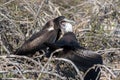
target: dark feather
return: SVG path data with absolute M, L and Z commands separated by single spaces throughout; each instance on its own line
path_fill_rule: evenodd
M 82 49 L 86 49 L 84 47 L 80 46 L 78 42 L 77 41 L 76 37 L 75 37 L 74 33 L 70 32 L 66 33 L 65 33 L 62 38 L 54 43 L 45 43 L 46 46 L 56 49 L 60 48 L 64 48 L 67 49 L 68 48 L 73 50 L 74 49 L 78 49 L 78 48 Z
M 55 43 L 54 44 L 47 44 L 47 46 L 49 45 L 49 47 L 52 47 L 50 48 L 55 50 L 56 46 L 58 48 L 63 48 L 63 51 L 59 52 L 56 54 L 54 55 L 61 58 L 65 58 L 70 60 L 77 66 L 79 70 L 84 72 L 85 73 L 88 69 L 96 64 L 103 64 L 102 59 L 102 57 L 98 54 L 92 51 L 88 50 L 87 50 L 83 47 L 80 46 L 76 38 L 74 33 L 71 32 L 65 33 L 62 38 Z M 84 80 L 95 80 L 100 70 L 98 67 L 98 69 L 96 68 L 91 70 L 90 70 L 86 76 L 85 76 Z M 47 55 L 49 58 L 50 54 L 51 53 L 49 53 L 45 55 Z M 97 71 L 94 70 L 97 69 Z
M 27 41 L 25 41 L 23 45 L 14 52 L 14 54 L 21 55 L 32 55 L 37 51 L 44 50 L 48 47 L 47 46 L 43 44 L 46 42 L 47 43 L 48 42 L 49 43 L 53 43 L 58 40 L 61 34 L 59 22 L 59 20 L 61 20 L 65 18 L 64 16 L 59 16 L 61 17 L 58 17 L 46 23 L 42 30 L 37 33 L 33 34 Z M 48 29 L 50 28 L 52 27 L 55 29 L 50 31 Z
M 46 57 L 50 57 L 51 53 L 55 50 L 61 48 L 65 49 L 63 50 L 65 51 L 69 50 L 67 51 L 72 50 L 74 50 L 79 48 L 82 49 L 86 49 L 78 44 L 80 43 L 78 43 L 76 38 L 73 32 L 67 32 L 69 33 L 65 33 L 62 38 L 59 39 L 61 40 L 59 40 L 54 43 L 46 43 L 48 42 L 44 43 L 44 44 L 50 48 L 49 52 L 47 54 L 46 52 Z
M 39 34 L 35 36 L 37 37 L 34 36 L 34 38 L 32 37 L 25 42 L 17 51 L 16 54 L 19 55 L 24 55 L 33 54 L 37 51 L 42 50 L 40 49 L 44 49 L 47 47 L 42 43 L 47 42 L 53 43 L 56 39 L 57 35 L 57 32 L 54 30 L 49 32 L 43 31 L 36 34 Z

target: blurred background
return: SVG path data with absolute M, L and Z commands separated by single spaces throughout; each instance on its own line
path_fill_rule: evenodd
M 81 45 L 90 50 L 96 51 L 97 52 L 102 55 L 102 56 L 104 60 L 104 65 L 108 67 L 116 77 L 114 79 L 112 75 L 107 75 L 102 78 L 100 79 L 103 80 L 120 80 L 119 75 L 120 77 L 120 0 L 0 0 L 0 57 L 1 63 L 0 61 L 1 67 L 0 76 L 3 77 L 3 71 L 4 73 L 3 64 L 5 60 L 4 61 L 2 56 L 12 54 L 15 50 L 23 44 L 23 42 L 29 38 L 32 34 L 37 32 L 42 29 L 43 25 L 48 21 L 57 17 L 61 15 L 66 16 L 67 18 L 72 20 L 76 22 L 76 24 L 73 24 L 74 32 L 80 44 Z M 9 78 L 13 77 L 14 76 L 9 76 Z

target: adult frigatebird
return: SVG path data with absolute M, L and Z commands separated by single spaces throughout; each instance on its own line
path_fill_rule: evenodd
M 64 35 L 60 38 L 62 39 L 60 39 L 53 44 L 49 43 L 45 43 L 46 45 L 50 47 L 51 51 L 53 51 L 60 48 L 63 48 L 63 51 L 58 52 L 54 54 L 56 57 L 65 58 L 70 60 L 77 66 L 79 70 L 84 72 L 84 73 L 88 72 L 87 73 L 84 77 L 84 80 L 99 80 L 100 76 L 99 74 L 100 70 L 100 68 L 98 67 L 96 67 L 87 72 L 87 70 L 97 64 L 103 64 L 102 57 L 98 54 L 92 51 L 88 50 L 83 47 L 80 46 L 77 40 L 75 35 L 72 31 L 72 25 L 66 22 L 61 23 L 67 26 L 61 26 L 62 35 L 63 33 Z M 71 72 L 67 70 L 68 72 L 69 73 L 65 72 L 65 69 L 62 71 L 64 76 L 65 74 L 68 77 L 74 77 L 75 79 L 75 74 L 68 74 Z M 46 56 L 48 57 L 52 54 L 50 53 L 46 53 Z
M 43 28 L 42 30 L 37 33 L 33 34 L 28 40 L 26 40 L 22 46 L 16 50 L 14 54 L 21 55 L 32 55 L 37 51 L 44 50 L 48 47 L 47 46 L 43 44 L 46 42 L 53 43 L 57 41 L 59 38 L 61 34 L 61 29 L 60 31 L 61 23 L 65 21 L 68 22 L 72 22 L 72 21 L 67 19 L 63 16 L 60 16 L 56 18 L 47 22 Z

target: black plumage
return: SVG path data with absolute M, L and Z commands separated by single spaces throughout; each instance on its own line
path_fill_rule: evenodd
M 21 55 L 33 55 L 36 51 L 45 50 L 47 46 L 43 44 L 46 42 L 53 43 L 57 40 L 58 40 L 61 34 L 60 27 L 60 25 L 61 21 L 65 19 L 65 17 L 64 16 L 60 16 L 56 18 L 47 22 L 43 28 L 42 30 L 37 33 L 33 34 L 29 39 L 24 42 L 22 46 L 15 51 L 14 54 Z
M 102 61 L 102 57 L 98 54 L 92 51 L 88 50 L 83 47 L 80 46 L 76 38 L 74 33 L 72 32 L 68 32 L 64 34 L 62 38 L 55 43 L 53 44 L 46 43 L 46 45 L 50 47 L 53 51 L 59 48 L 63 48 L 63 51 L 61 51 L 57 53 L 55 53 L 55 56 L 62 58 L 65 58 L 70 60 L 77 66 L 79 70 L 84 72 L 85 73 L 88 69 L 96 64 L 100 64 L 104 63 Z M 96 67 L 95 69 L 91 69 L 86 75 L 84 78 L 84 80 L 96 80 L 97 77 L 100 71 L 100 70 L 101 69 Z M 52 53 L 47 53 L 46 55 L 48 58 L 51 54 Z M 69 74 L 65 73 L 64 75 Z M 99 80 L 98 78 L 97 80 Z

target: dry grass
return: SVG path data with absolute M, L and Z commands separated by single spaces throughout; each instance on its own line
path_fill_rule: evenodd
M 74 31 L 81 45 L 102 55 L 104 60 L 104 67 L 100 65 L 102 74 L 101 80 L 119 80 L 120 78 L 120 25 L 120 1 L 118 0 L 58 0 L 6 0 L 0 0 L 0 78 L 6 79 L 17 80 L 19 79 L 24 80 L 22 79 L 27 80 L 27 79 L 32 80 L 39 80 L 50 79 L 52 80 L 61 79 L 63 80 L 67 78 L 63 77 L 57 73 L 56 72 L 55 66 L 56 61 L 61 60 L 63 60 L 73 66 L 75 70 L 77 70 L 75 66 L 70 61 L 62 59 L 56 59 L 52 57 L 50 59 L 46 60 L 41 60 L 42 56 L 42 55 L 38 56 L 35 58 L 31 58 L 24 56 L 20 56 L 12 55 L 13 51 L 19 47 L 20 47 L 23 42 L 30 37 L 33 33 L 38 32 L 47 21 L 52 19 L 58 16 L 63 15 L 70 19 L 74 20 L 77 24 L 74 24 Z M 79 78 L 81 78 L 82 73 L 77 73 Z

